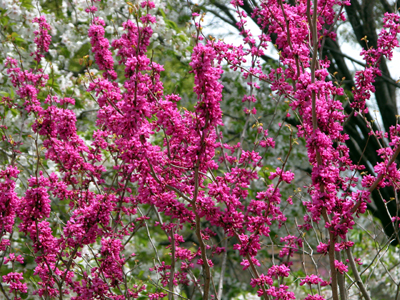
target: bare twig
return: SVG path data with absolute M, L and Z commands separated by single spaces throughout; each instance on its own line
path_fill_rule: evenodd
M 348 248 L 347 247 L 346 252 L 349 262 L 351 268 L 355 278 L 355 282 L 356 282 L 365 300 L 371 300 L 371 299 L 362 281 L 359 273 L 355 264 L 354 258 L 353 256 L 350 248 Z M 345 240 L 346 242 L 348 241 L 347 236 Z

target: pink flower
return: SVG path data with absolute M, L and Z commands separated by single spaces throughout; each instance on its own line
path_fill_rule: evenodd
M 86 7 L 85 12 L 90 13 L 94 13 L 98 10 L 97 7 L 93 6 L 87 8 Z
M 5 275 L 2 278 L 5 283 L 9 284 L 10 292 L 11 294 L 14 290 L 15 291 L 23 293 L 27 293 L 27 284 L 19 282 L 24 279 L 22 273 L 12 272 Z
M 320 243 L 317 247 L 317 251 L 320 253 L 327 254 L 329 249 L 329 244 L 327 244 L 320 242 Z
M 279 168 L 277 168 L 275 172 L 271 172 L 269 179 L 272 180 L 277 177 L 280 176 L 284 182 L 289 183 L 294 179 L 294 173 L 290 171 L 286 171 L 284 172 Z
M 44 16 L 40 16 L 40 17 L 35 18 L 31 21 L 34 23 L 38 23 L 39 25 L 39 30 L 35 30 L 34 32 L 35 36 L 34 42 L 35 42 L 37 46 L 37 50 L 30 55 L 35 57 L 34 58 L 37 63 L 40 63 L 41 58 L 45 56 L 43 55 L 49 50 L 49 46 L 51 42 L 51 37 L 48 33 L 51 29 L 50 25 L 47 22 L 45 17 Z
M 153 1 L 142 1 L 140 4 L 142 8 L 144 8 L 148 7 L 150 9 L 155 8 L 155 5 Z
M 338 271 L 339 272 L 342 274 L 346 272 L 348 272 L 348 267 L 341 262 L 337 261 L 336 259 L 334 263 L 335 265 L 335 267 Z
M 307 275 L 304 280 L 303 278 L 300 282 L 300 286 L 301 286 L 307 283 L 308 284 L 310 285 L 314 284 L 323 283 L 324 281 L 319 277 L 313 274 L 311 275 Z
M 305 298 L 303 299 L 306 300 L 325 300 L 325 298 L 317 294 L 311 295 L 310 294 Z
M 22 256 L 21 255 L 15 256 L 15 254 L 14 253 L 10 253 L 9 256 L 4 259 L 4 264 L 7 264 L 9 262 L 14 262 L 16 261 L 22 264 L 24 261 Z
M 268 271 L 268 276 L 277 278 L 280 277 L 288 277 L 289 275 L 290 269 L 285 265 L 273 265 Z

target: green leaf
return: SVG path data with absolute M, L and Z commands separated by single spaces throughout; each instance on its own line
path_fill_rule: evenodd
M 11 111 L 11 112 L 14 117 L 18 116 L 19 112 L 18 114 L 18 110 L 12 108 Z
M 188 39 L 186 35 L 180 34 L 179 33 L 178 37 L 181 41 L 185 42 L 189 40 Z
M 6 16 L 5 16 L 0 19 L 3 26 L 6 26 L 8 24 L 9 20 L 10 19 Z
M 28 9 L 32 9 L 36 8 L 32 5 L 32 1 L 30 0 L 22 0 L 21 2 L 21 6 Z
M 166 15 L 164 11 L 162 11 L 164 10 L 160 8 L 159 11 L 164 19 L 166 18 Z
M 168 28 L 173 29 L 176 31 L 180 30 L 179 29 L 176 23 L 170 20 L 166 19 L 165 21 Z

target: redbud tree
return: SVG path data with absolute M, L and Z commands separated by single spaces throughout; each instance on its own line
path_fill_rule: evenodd
M 1 141 L 3 156 L 0 174 L 0 215 L 1 291 L 3 299 L 230 299 L 242 294 L 268 299 L 373 299 L 365 273 L 375 261 L 363 269 L 361 259 L 354 256 L 355 241 L 351 239 L 357 222 L 366 211 L 371 192 L 387 187 L 399 191 L 400 175 L 395 161 L 400 151 L 400 125 L 392 126 L 389 132 L 374 131 L 371 123 L 365 118 L 371 136 L 381 145 L 378 154 L 381 159 L 375 166 L 373 175 L 363 172 L 365 165 L 352 163 L 343 127 L 352 115 L 365 116 L 375 79 L 381 75 L 379 66 L 382 56 L 391 60 L 400 30 L 399 17 L 396 13 L 385 13 L 377 45 L 361 52 L 366 68 L 356 72 L 350 115 L 344 113 L 343 104 L 349 100 L 340 84 L 328 70 L 330 62 L 321 52 L 325 37 L 336 38 L 335 27 L 345 20 L 344 7 L 352 4 L 348 1 L 302 0 L 291 4 L 278 0 L 263 0 L 250 16 L 262 30 L 256 33 L 249 29 L 241 0 L 231 0 L 231 9 L 235 12 L 242 39 L 241 45 L 236 46 L 203 34 L 203 14 L 188 2 L 190 12 L 189 81 L 193 94 L 189 109 L 182 105 L 182 94 L 164 89 L 163 79 L 168 71 L 157 60 L 166 58 L 152 50 L 159 19 L 165 12 L 152 1 L 127 2 L 116 21 L 104 13 L 107 3 L 91 0 L 73 18 L 77 24 L 89 22 L 81 37 L 91 44 L 79 60 L 83 75 L 71 74 L 75 88 L 60 90 L 53 68 L 62 68 L 61 61 L 51 61 L 50 54 L 58 50 L 53 41 L 59 39 L 53 26 L 63 27 L 59 21 L 49 22 L 48 13 L 40 10 L 28 26 L 36 26 L 28 43 L 16 33 L 10 33 L 11 12 L 2 13 L 2 39 L 12 47 L 3 56 L 4 89 L 1 100 Z M 236 100 L 246 117 L 239 140 L 226 140 L 224 127 L 229 125 L 224 115 L 224 75 L 239 74 L 244 95 Z M 260 121 L 260 103 L 276 99 L 287 104 L 286 117 L 295 116 L 299 125 L 291 126 L 281 119 L 276 129 Z M 299 173 L 290 168 L 291 153 L 303 144 L 311 170 L 311 179 L 295 180 Z M 232 258 L 249 280 L 241 281 L 226 276 L 228 258 Z M 271 46 L 279 50 L 279 66 L 264 66 L 261 60 Z M 77 114 L 83 104 L 92 108 L 93 118 L 90 126 L 79 124 Z M 280 135 L 287 136 L 285 152 L 279 158 L 274 151 Z M 229 285 L 244 283 L 237 294 L 227 294 Z M 391 225 L 398 240 L 399 217 L 393 216 Z M 390 283 L 399 298 L 399 281 L 393 275 Z M 301 198 L 286 194 L 288 189 L 304 190 Z M 268 87 L 268 97 L 260 97 L 259 90 Z M 251 136 L 251 145 L 244 146 L 245 136 Z M 390 251 L 383 247 L 378 260 Z M 293 223 L 292 211 L 300 213 Z M 300 257 L 302 269 L 295 268 Z

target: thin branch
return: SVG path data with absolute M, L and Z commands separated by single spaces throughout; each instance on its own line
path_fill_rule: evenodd
M 349 262 L 350 266 L 354 275 L 356 284 L 357 284 L 365 300 L 371 300 L 371 299 L 362 281 L 359 273 L 355 264 L 354 258 L 353 256 L 350 248 L 348 248 L 347 247 L 346 252 Z M 348 241 L 347 236 L 346 237 L 345 241 L 347 242 Z

